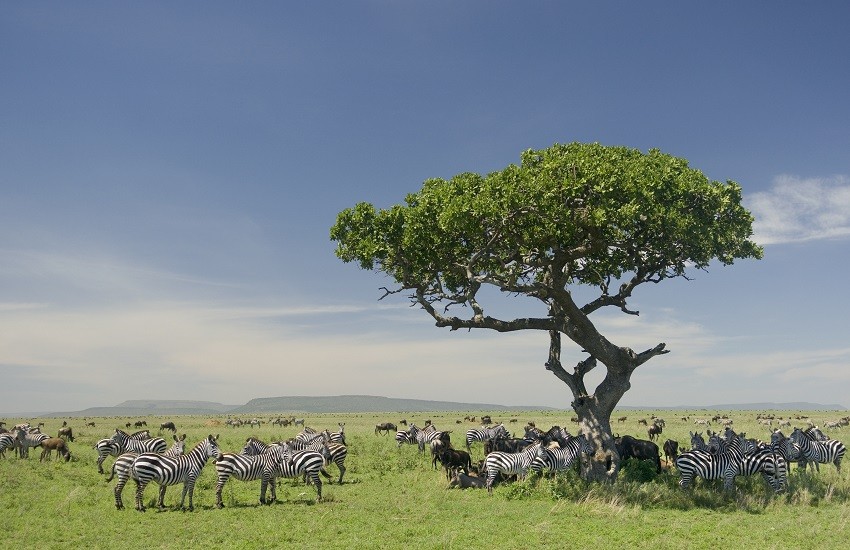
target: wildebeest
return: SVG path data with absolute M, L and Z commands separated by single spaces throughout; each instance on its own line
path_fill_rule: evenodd
M 375 425 L 375 435 L 379 434 L 380 432 L 384 432 L 384 436 L 388 434 L 392 431 L 397 431 L 397 427 L 394 423 L 387 422 Z
M 665 461 L 669 464 L 678 457 L 678 441 L 667 439 L 663 445 L 663 449 L 665 456 Z
M 171 421 L 169 421 L 161 423 L 160 427 L 160 431 L 167 430 L 165 429 L 170 430 L 174 433 L 176 434 L 176 428 L 175 424 Z
M 70 460 L 71 454 L 67 447 L 65 440 L 59 437 L 44 439 L 40 444 L 43 450 L 40 457 L 40 461 L 42 461 L 46 458 L 50 458 L 51 452 L 56 449 L 58 456 L 62 456 L 66 462 Z
M 141 428 L 143 426 L 147 426 L 147 425 L 146 421 L 142 420 L 141 420 L 134 422 L 134 426 L 137 428 Z
M 640 440 L 628 435 L 615 438 L 615 446 L 622 462 L 629 458 L 636 458 L 640 460 L 652 460 L 656 466 L 657 473 L 661 473 L 661 464 L 658 446 L 653 442 L 645 440 Z
M 662 433 L 663 429 L 661 425 L 654 422 L 648 429 L 647 431 L 650 441 L 657 439 L 660 434 Z
M 64 426 L 58 430 L 58 436 L 66 438 L 73 443 L 74 439 L 72 428 L 67 426 Z
M 447 448 L 443 448 L 435 455 L 446 470 L 447 479 L 451 479 L 451 473 L 461 469 L 464 473 L 468 474 L 472 464 L 470 455 L 466 451 Z
M 460 471 L 456 471 L 450 481 L 449 488 L 456 487 L 460 487 L 461 489 L 470 488 L 484 488 L 486 485 L 486 480 L 480 477 L 468 475 Z

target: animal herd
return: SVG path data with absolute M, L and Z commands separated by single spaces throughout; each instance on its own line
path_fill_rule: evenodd
M 268 422 L 278 426 L 301 426 L 303 430 L 290 440 L 266 442 L 250 435 L 240 450 L 231 453 L 221 448 L 220 436 L 210 434 L 187 447 L 186 434 L 178 436 L 174 421 L 160 423 L 160 434 L 170 432 L 168 440 L 144 429 L 131 433 L 119 428 L 93 445 L 97 453 L 96 467 L 102 475 L 104 460 L 114 456 L 107 481 L 117 480 L 111 495 L 117 509 L 124 509 L 122 492 L 131 479 L 135 484 L 134 509 L 145 511 L 144 489 L 152 483 L 159 485 L 156 506 L 163 509 L 167 487 L 183 484 L 179 508 L 192 510 L 195 484 L 206 464 L 211 461 L 216 475 L 215 506 L 224 507 L 222 492 L 228 480 L 260 481 L 259 504 L 276 502 L 276 479 L 284 478 L 302 479 L 314 487 L 317 501 L 322 501 L 322 480 L 331 481 L 327 468 L 334 464 L 340 473 L 336 482 L 342 485 L 348 451 L 344 423 L 340 422 L 338 431 L 317 431 L 304 425 L 304 419 L 278 417 Z M 658 475 L 664 471 L 661 460 L 683 489 L 691 486 L 697 478 L 721 481 L 725 490 L 732 490 L 737 476 L 760 475 L 775 493 L 788 488 L 788 472 L 795 461 L 800 469 L 812 468 L 818 471 L 820 464 L 833 464 L 838 472 L 847 447 L 840 441 L 829 437 L 806 418 L 806 426 L 793 428 L 787 436 L 777 428 L 791 425 L 786 419 L 759 417 L 757 423 L 770 429 L 770 441 L 761 441 L 736 432 L 729 417 L 694 418 L 682 417 L 682 421 L 707 431 L 690 432 L 689 448 L 672 438 L 661 442 L 666 423 L 662 418 L 638 419 L 638 426 L 645 426 L 647 438 L 614 434 L 614 446 L 623 466 L 629 459 L 649 462 Z M 503 422 L 494 423 L 487 415 L 476 426 L 455 434 L 461 443 L 452 442 L 452 430 L 439 430 L 429 419 L 420 427 L 405 420 L 375 424 L 374 435 L 393 435 L 399 453 L 405 445 L 415 445 L 422 456 L 429 452 L 432 467 L 443 469 L 449 488 L 486 488 L 490 494 L 497 483 L 571 469 L 580 461 L 589 461 L 595 450 L 591 439 L 556 425 L 544 431 L 529 421 L 521 436 L 514 436 Z M 53 452 L 67 462 L 72 458 L 69 442 L 75 442 L 72 428 L 63 423 L 55 438 L 41 431 L 41 426 L 20 424 L 7 431 L 0 421 L 0 458 L 13 449 L 17 457 L 27 459 L 30 448 L 41 447 L 40 461 L 49 460 Z M 850 423 L 849 417 L 823 423 L 826 430 L 839 430 Z M 226 427 L 253 426 L 256 419 L 237 422 L 227 419 Z M 144 420 L 125 424 L 139 429 L 148 425 Z M 480 443 L 484 459 L 472 460 Z M 627 416 L 617 418 L 617 426 L 628 423 Z M 723 432 L 712 432 L 711 426 L 723 427 Z M 476 422 L 475 417 L 467 417 L 464 422 Z

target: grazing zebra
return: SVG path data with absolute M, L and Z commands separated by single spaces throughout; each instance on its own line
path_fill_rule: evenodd
M 569 438 L 564 447 L 551 449 L 540 446 L 536 457 L 532 461 L 529 468 L 534 472 L 538 474 L 545 468 L 553 472 L 564 470 L 568 470 L 572 465 L 577 457 L 582 453 L 589 455 L 593 452 L 591 444 L 585 435 L 581 435 Z
M 508 432 L 501 422 L 495 426 L 469 429 L 466 433 L 466 443 L 467 451 L 471 452 L 471 444 L 478 441 L 483 442 L 489 439 L 493 439 L 497 437 L 508 437 Z
M 110 475 L 105 481 L 110 482 L 116 475 L 118 480 L 114 489 L 115 503 L 118 510 L 124 509 L 122 496 L 123 490 L 132 473 L 132 464 L 139 455 L 139 453 L 129 452 L 119 455 L 113 463 Z M 174 442 L 170 448 L 165 452 L 163 456 L 174 458 L 183 455 L 185 450 L 185 442 L 186 436 L 184 433 L 181 438 L 173 436 Z M 164 500 L 164 494 L 167 486 L 163 485 L 159 488 L 162 495 L 160 501 Z
M 400 449 L 403 444 L 413 444 L 417 442 L 409 430 L 400 430 L 396 432 L 395 440 L 399 449 Z
M 314 451 L 305 451 L 293 452 L 288 447 L 278 444 L 267 445 L 261 453 L 255 455 L 224 453 L 216 462 L 217 480 L 216 491 L 216 506 L 220 508 L 224 507 L 221 495 L 225 482 L 232 477 L 245 482 L 261 479 L 260 504 L 268 504 L 277 501 L 275 479 L 279 477 L 295 478 L 303 476 L 312 482 L 317 490 L 317 501 L 321 501 L 321 481 L 317 474 L 322 470 L 326 458 L 322 453 Z M 271 489 L 271 498 L 267 501 L 265 497 L 267 486 Z
M 679 483 L 680 487 L 687 488 L 696 476 L 708 480 L 724 478 L 724 489 L 729 490 L 734 487 L 734 480 L 739 471 L 743 458 L 741 437 L 736 435 L 732 436 L 725 449 L 721 449 L 722 445 L 719 436 L 713 435 L 709 447 L 709 452 L 702 451 L 695 449 L 681 454 L 676 460 L 676 465 L 681 477 Z M 710 452 L 713 448 L 717 448 L 717 453 Z M 730 429 L 729 433 L 735 434 Z
M 833 463 L 840 474 L 840 461 L 846 452 L 846 446 L 841 442 L 837 440 L 831 440 L 821 441 L 817 440 L 815 435 L 809 430 L 802 431 L 800 428 L 796 428 L 788 438 L 799 447 L 800 455 L 808 461 L 813 463 L 817 471 L 819 471 L 819 463 Z M 805 462 L 801 462 L 801 463 L 805 469 Z
M 527 446 L 523 451 L 515 453 L 511 453 L 496 451 L 492 452 L 486 456 L 484 463 L 484 469 L 487 475 L 486 484 L 489 493 L 492 494 L 492 487 L 495 480 L 499 474 L 516 475 L 523 479 L 534 458 L 539 454 L 540 442 Z
M 117 428 L 111 439 L 121 447 L 121 453 L 128 452 L 132 452 L 140 454 L 145 453 L 154 453 L 161 454 L 165 453 L 167 446 L 166 440 L 160 437 L 148 439 L 135 439 L 122 430 Z
M 101 474 L 105 473 L 103 469 L 102 465 L 107 456 L 114 456 L 116 457 L 123 453 L 121 446 L 110 438 L 98 440 L 93 447 L 98 453 L 98 458 L 97 462 L 98 472 Z
M 189 511 L 193 511 L 193 496 L 194 486 L 198 476 L 209 458 L 218 458 L 222 455 L 217 443 L 217 437 L 210 435 L 197 444 L 187 455 L 171 458 L 155 453 L 142 453 L 133 461 L 131 475 L 136 481 L 136 510 L 145 511 L 143 500 L 144 489 L 153 480 L 161 486 L 173 485 L 183 481 L 183 490 L 179 507 L 183 510 L 187 493 L 189 498 Z M 165 491 L 161 489 L 158 504 L 159 510 L 164 508 L 164 497 Z

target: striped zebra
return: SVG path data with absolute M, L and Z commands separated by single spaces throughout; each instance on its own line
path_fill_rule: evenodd
M 161 454 L 153 453 L 142 453 L 133 461 L 131 475 L 136 481 L 136 510 L 145 511 L 143 496 L 146 486 L 153 480 L 161 486 L 173 485 L 183 481 L 183 490 L 179 507 L 183 510 L 187 493 L 189 498 L 189 511 L 193 511 L 193 496 L 194 486 L 198 476 L 209 458 L 220 458 L 221 452 L 217 443 L 217 437 L 211 435 L 197 444 L 188 454 L 174 458 L 166 457 Z M 158 503 L 158 509 L 164 509 L 164 491 L 160 489 L 160 497 Z
M 403 444 L 412 444 L 416 443 L 416 441 L 409 430 L 398 430 L 396 433 L 395 440 L 399 449 L 400 449 Z
M 338 423 L 339 431 L 335 432 L 330 432 L 326 429 L 324 432 L 327 441 L 333 443 L 339 443 L 346 446 L 344 427 L 345 423 L 341 422 Z
M 577 457 L 583 453 L 589 456 L 593 452 L 591 444 L 585 435 L 581 434 L 567 439 L 566 446 L 555 448 L 548 448 L 540 446 L 537 455 L 532 461 L 530 465 L 530 469 L 537 474 L 541 474 L 544 468 L 552 472 L 567 470 L 571 467 Z
M 10 448 L 17 449 L 20 447 L 20 443 L 24 437 L 24 433 L 19 430 L 13 430 L 10 432 L 0 433 L 0 457 L 5 457 L 5 450 Z
M 42 442 L 50 437 L 49 435 L 35 431 L 31 431 L 23 434 L 23 438 L 19 438 L 19 445 L 18 449 L 20 458 L 28 458 L 29 454 L 29 449 L 40 446 Z
M 686 489 L 696 476 L 707 480 L 724 479 L 724 488 L 730 491 L 734 486 L 734 480 L 739 471 L 743 458 L 742 447 L 742 437 L 737 435 L 732 436 L 730 441 L 724 446 L 721 442 L 719 436 L 713 435 L 709 443 L 709 451 L 692 450 L 681 454 L 676 460 L 676 465 L 680 475 L 679 486 Z M 730 429 L 729 433 L 735 434 Z
M 424 454 L 426 445 L 430 447 L 430 443 L 435 440 L 441 440 L 445 443 L 449 444 L 449 432 L 437 431 L 433 424 L 429 424 L 424 428 L 420 429 L 413 424 L 410 424 L 409 429 L 411 438 L 415 440 L 418 445 L 419 451 L 420 453 Z
M 316 440 L 321 440 L 326 441 L 330 434 L 327 430 L 322 432 L 317 432 L 311 428 L 307 427 L 305 429 L 297 434 L 294 439 L 297 441 L 305 443 L 310 443 Z
M 338 484 L 342 484 L 343 477 L 346 471 L 345 462 L 347 455 L 347 448 L 343 443 L 330 442 L 326 442 L 319 440 L 315 440 L 309 443 L 294 441 L 288 442 L 289 446 L 292 451 L 310 450 L 322 453 L 323 449 L 327 449 L 328 455 L 328 461 L 336 464 L 340 472 Z M 323 467 L 321 473 L 327 480 L 331 477 Z M 279 443 L 283 445 L 286 443 Z
M 510 453 L 498 451 L 492 452 L 486 456 L 484 463 L 484 469 L 487 475 L 486 484 L 488 493 L 492 494 L 492 488 L 496 478 L 499 474 L 516 475 L 523 479 L 532 462 L 538 455 L 541 444 L 538 442 L 527 447 L 522 451 L 515 453 Z
M 317 475 L 324 466 L 325 457 L 322 453 L 311 451 L 293 452 L 283 445 L 273 444 L 266 446 L 262 452 L 250 455 L 246 454 L 224 453 L 215 463 L 217 475 L 216 494 L 216 508 L 223 508 L 222 491 L 225 484 L 231 477 L 243 481 L 261 480 L 260 504 L 269 504 L 277 500 L 275 478 L 280 477 L 296 478 L 303 476 L 309 479 L 317 489 L 317 501 L 321 501 L 321 481 Z M 268 486 L 271 490 L 271 499 L 267 501 L 265 496 Z
M 846 446 L 840 441 L 831 439 L 824 441 L 820 441 L 808 430 L 804 431 L 796 427 L 789 437 L 791 441 L 799 447 L 800 453 L 806 460 L 813 463 L 817 471 L 819 471 L 819 464 L 822 463 L 826 464 L 833 463 L 840 474 L 840 462 L 846 451 Z M 801 463 L 805 469 L 805 462 L 801 462 Z
M 111 482 L 114 477 L 118 478 L 114 492 L 116 508 L 121 511 L 124 508 L 122 496 L 123 490 L 131 476 L 132 470 L 132 464 L 139 455 L 138 453 L 130 452 L 119 455 L 112 464 L 111 473 L 105 482 Z M 186 434 L 179 438 L 175 434 L 173 445 L 162 455 L 171 458 L 175 458 L 184 454 Z M 160 487 L 161 496 L 160 501 L 164 500 L 164 494 L 166 489 L 166 485 Z
M 161 454 L 165 453 L 167 446 L 166 440 L 160 437 L 145 439 L 135 439 L 122 430 L 116 429 L 111 439 L 121 447 L 121 453 L 132 452 L 140 454 L 145 453 L 154 453 Z
M 490 427 L 473 428 L 466 431 L 466 443 L 467 451 L 471 452 L 471 444 L 474 442 L 484 442 L 489 439 L 493 439 L 497 437 L 508 437 L 508 433 L 502 422 L 494 426 Z
M 787 461 L 771 447 L 761 447 L 749 452 L 745 453 L 739 467 L 738 474 L 744 476 L 751 476 L 760 473 L 776 494 L 780 492 L 787 486 Z

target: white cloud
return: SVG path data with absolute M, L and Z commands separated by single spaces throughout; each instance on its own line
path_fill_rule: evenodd
M 788 175 L 782 175 L 775 178 L 773 186 L 769 191 L 754 193 L 748 196 L 747 202 L 755 217 L 754 228 L 754 240 L 763 245 L 843 237 L 850 235 L 850 177 L 840 175 L 827 178 L 804 178 Z

